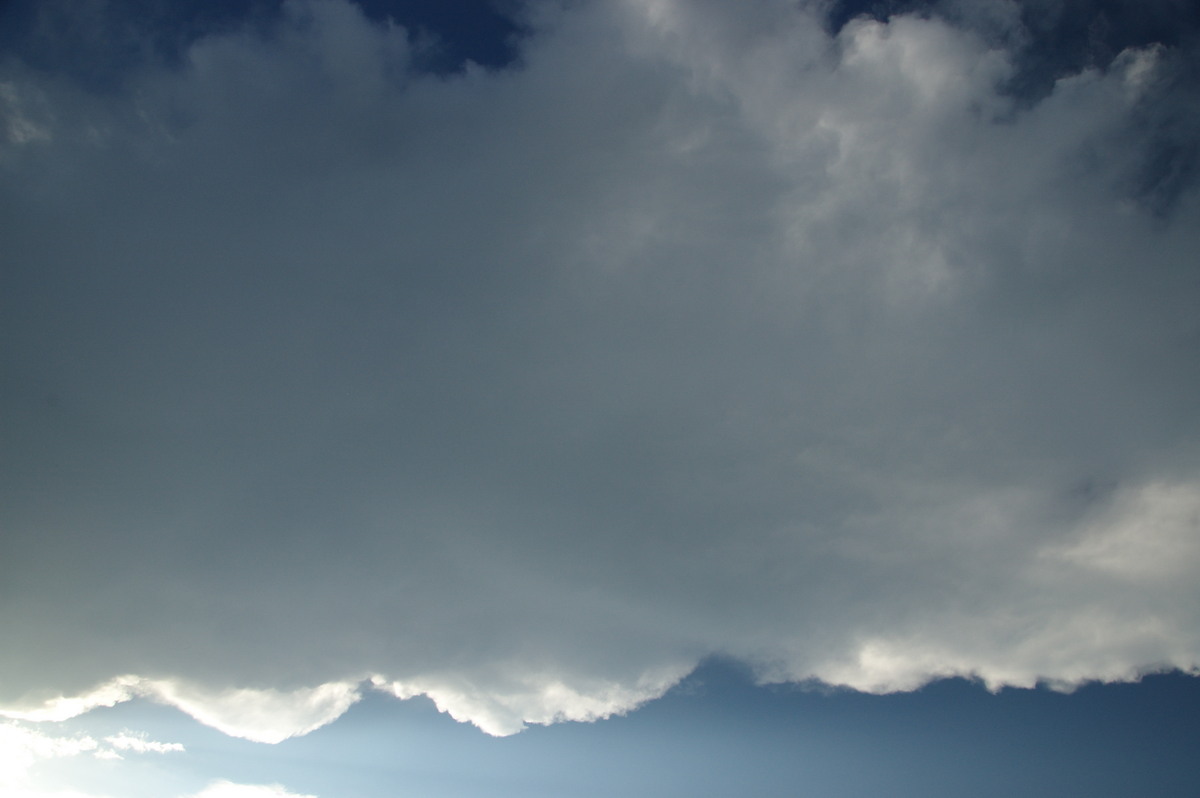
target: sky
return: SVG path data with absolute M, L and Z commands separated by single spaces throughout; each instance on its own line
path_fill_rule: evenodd
M 222 798 L 514 796 L 1196 795 L 1200 781 L 1189 761 L 1200 734 L 1200 10 L 1184 0 L 745 0 L 285 0 L 5 0 L 0 18 L 0 788 L 17 798 Z

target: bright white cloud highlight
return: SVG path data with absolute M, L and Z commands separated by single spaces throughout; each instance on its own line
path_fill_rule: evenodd
M 167 753 L 184 751 L 183 745 L 179 743 L 165 743 L 146 739 L 144 735 L 138 735 L 125 732 L 116 735 L 105 737 L 104 741 L 118 751 L 129 751 L 135 753 Z
M 432 699 L 439 710 L 460 721 L 473 723 L 489 735 L 502 736 L 517 733 L 528 724 L 548 724 L 565 721 L 593 721 L 625 713 L 650 700 L 659 697 L 692 670 L 689 664 L 645 675 L 632 686 L 616 682 L 602 683 L 568 684 L 552 675 L 519 673 L 519 666 L 514 667 L 515 675 L 501 690 L 491 685 L 483 688 L 455 676 L 431 677 L 405 682 L 388 683 L 383 677 L 373 677 L 376 688 L 388 690 L 401 700 L 423 695 Z
M 276 743 L 288 738 L 305 734 L 337 718 L 360 698 L 358 684 L 351 682 L 333 682 L 286 692 L 272 689 L 232 689 L 216 690 L 178 680 L 156 680 L 124 675 L 77 696 L 51 698 L 42 703 L 0 710 L 0 716 L 30 721 L 62 721 L 102 706 L 111 706 L 137 697 L 146 698 L 180 709 L 198 721 L 232 736 L 257 742 Z M 105 738 L 115 750 L 131 750 L 136 752 L 182 750 L 173 744 L 159 744 L 128 735 Z
M 11 722 L 0 723 L 0 784 L 6 788 L 16 788 L 26 781 L 29 769 L 40 760 L 75 756 L 96 751 L 98 746 L 96 740 L 88 736 L 66 737 L 55 736 Z
M 36 773 L 38 766 L 57 760 L 85 755 L 100 759 L 122 759 L 121 752 L 137 754 L 159 754 L 183 752 L 183 745 L 176 743 L 166 743 L 147 739 L 145 735 L 128 732 L 98 740 L 88 735 L 79 734 L 64 736 L 18 722 L 9 721 L 0 723 L 0 786 L 6 797 L 21 798 L 100 798 L 100 796 L 45 788 L 39 785 Z
M 316 796 L 294 793 L 277 784 L 267 785 L 255 785 L 239 784 L 222 780 L 211 784 L 190 798 L 316 798 Z

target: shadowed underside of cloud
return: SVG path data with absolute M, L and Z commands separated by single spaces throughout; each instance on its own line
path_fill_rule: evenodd
M 179 64 L 142 64 L 104 93 L 12 57 L 2 67 L 0 354 L 5 376 L 1 389 L 0 695 L 11 717 L 57 717 L 145 694 L 232 734 L 272 741 L 310 730 L 343 712 L 365 686 L 433 698 L 444 711 L 500 735 L 532 722 L 601 718 L 657 696 L 711 654 L 751 662 L 764 680 L 816 680 L 876 692 L 911 689 L 937 676 L 972 675 L 994 685 L 1132 678 L 1146 669 L 1200 665 L 1200 417 L 1196 416 L 1200 224 L 1191 160 L 1200 121 L 1188 45 L 1127 48 L 1103 67 L 1063 75 L 1034 103 L 1005 90 L 1023 50 L 1022 19 L 1002 0 L 959 5 L 972 13 L 851 20 L 833 34 L 819 4 L 668 2 L 529 6 L 519 66 L 438 76 L 415 70 L 408 36 L 337 0 L 293 1 L 275 24 L 200 37 Z

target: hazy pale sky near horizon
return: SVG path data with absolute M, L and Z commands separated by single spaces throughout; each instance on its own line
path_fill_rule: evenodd
M 1144 686 L 1089 687 L 1071 711 L 1043 688 L 1029 691 L 1029 723 L 1055 709 L 1084 714 L 1144 687 L 1147 702 L 1193 706 L 1200 662 L 1200 14 L 1189 2 L 700 0 L 162 3 L 160 0 L 11 0 L 0 7 L 0 785 L 22 797 L 572 794 L 565 781 L 497 782 L 489 788 L 387 782 L 337 790 L 306 780 L 280 753 L 302 740 L 352 747 L 359 729 L 412 729 L 450 741 L 443 767 L 528 746 L 592 746 L 628 728 L 630 740 L 674 740 L 692 757 L 715 706 L 771 751 L 786 735 L 772 713 L 816 713 L 833 726 L 868 701 L 863 721 L 900 734 L 904 721 L 947 711 L 965 726 L 1013 730 L 999 719 L 1035 684 L 1060 688 L 1180 670 Z M 646 796 L 699 789 L 663 763 L 647 764 Z M 478 729 L 419 711 L 384 722 L 382 697 L 414 698 Z M 868 782 L 811 784 L 812 795 L 871 794 Z M 1189 794 L 1180 761 L 1163 768 L 1162 794 Z M 196 755 L 192 736 L 226 740 L 225 758 Z M 707 790 L 751 778 L 732 757 Z M 856 751 L 887 751 L 887 735 L 844 737 Z M 1168 752 L 1196 725 L 1170 724 Z M 235 763 L 260 758 L 282 775 Z

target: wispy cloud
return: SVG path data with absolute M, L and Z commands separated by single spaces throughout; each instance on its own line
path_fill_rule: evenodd
M 99 759 L 122 759 L 121 752 L 137 754 L 155 753 L 159 754 L 183 752 L 185 747 L 178 743 L 167 743 L 150 740 L 143 734 L 128 731 L 99 740 L 87 735 L 79 734 L 67 736 L 48 733 L 35 726 L 10 721 L 0 724 L 0 787 L 4 788 L 5 794 L 23 798 L 66 798 L 77 794 L 39 787 L 34 776 L 35 768 L 43 762 L 86 755 Z

